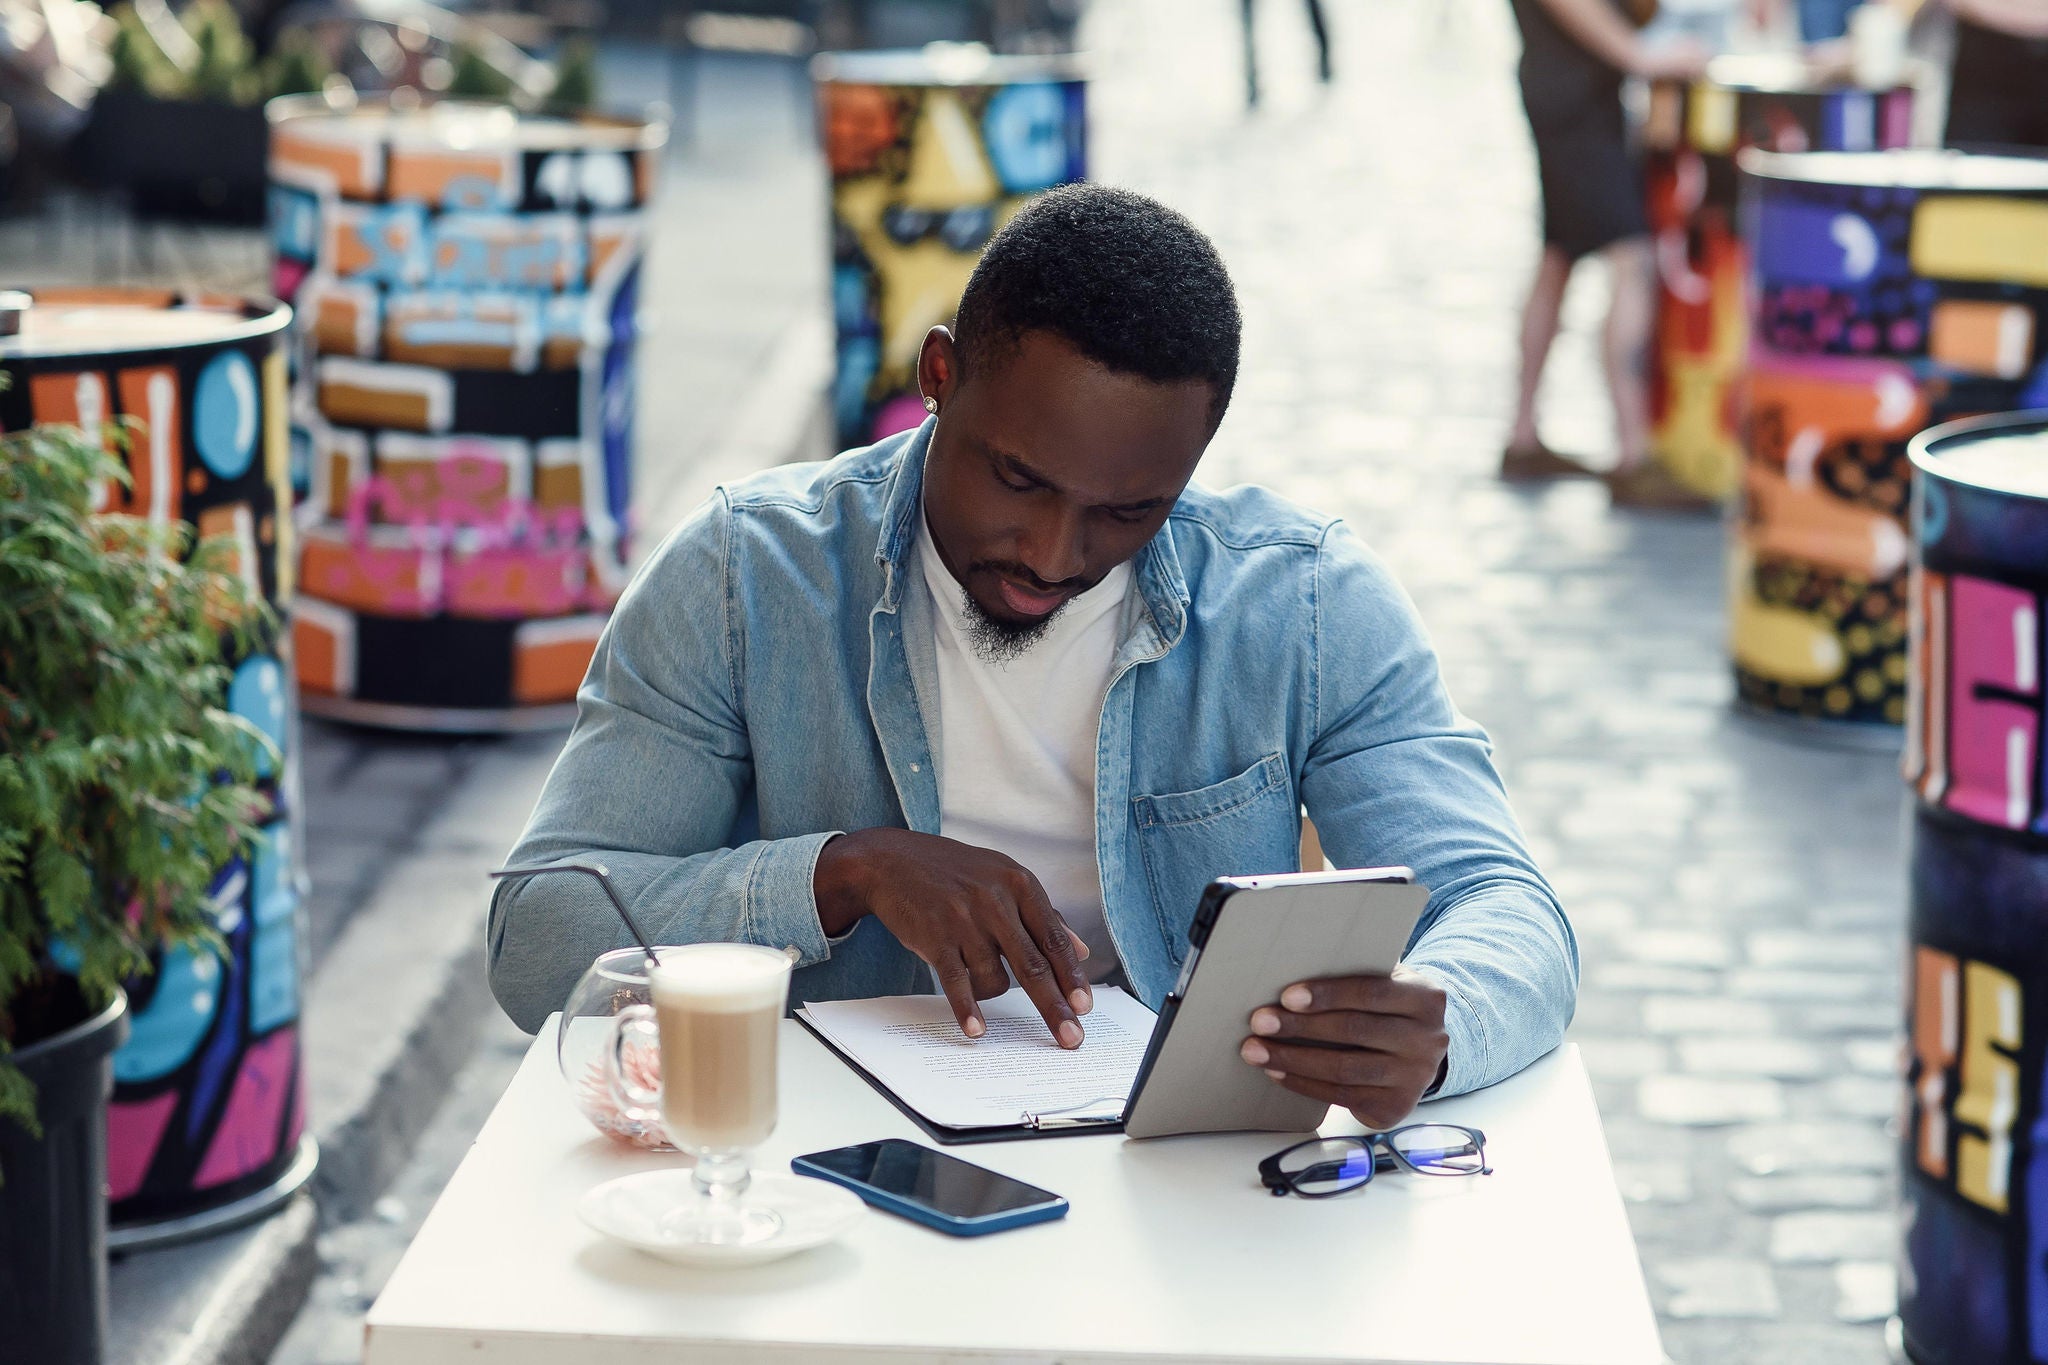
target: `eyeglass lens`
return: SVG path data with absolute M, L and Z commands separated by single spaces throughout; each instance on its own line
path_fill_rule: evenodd
M 1280 1166 L 1280 1172 L 1299 1193 L 1311 1196 L 1336 1192 L 1364 1184 L 1373 1177 L 1374 1154 L 1370 1147 L 1353 1140 L 1330 1139 L 1305 1144 L 1287 1154 Z
M 1447 1125 L 1415 1125 L 1390 1132 L 1384 1140 L 1409 1167 L 1419 1173 L 1433 1175 L 1464 1175 L 1478 1173 L 1484 1166 L 1483 1151 L 1469 1130 Z

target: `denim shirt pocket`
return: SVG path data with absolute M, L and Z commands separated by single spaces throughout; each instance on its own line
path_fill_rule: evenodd
M 1141 855 L 1159 923 L 1176 964 L 1187 956 L 1186 932 L 1205 886 L 1218 876 L 1255 875 L 1298 870 L 1301 827 L 1299 805 L 1284 757 L 1276 752 L 1227 780 L 1189 792 L 1133 796 L 1132 803 Z

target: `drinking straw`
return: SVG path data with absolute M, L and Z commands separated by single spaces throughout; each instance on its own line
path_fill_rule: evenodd
M 555 872 L 577 872 L 592 876 L 597 879 L 621 920 L 637 944 L 645 953 L 650 971 L 659 966 L 659 960 L 654 948 L 635 922 L 609 879 L 608 869 L 602 864 L 559 863 L 555 864 L 496 869 L 487 874 L 492 878 L 522 877 Z

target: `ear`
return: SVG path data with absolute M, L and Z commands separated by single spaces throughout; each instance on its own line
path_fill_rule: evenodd
M 961 380 L 958 351 L 953 335 L 945 325 L 931 327 L 923 341 L 917 367 L 918 388 L 924 397 L 936 400 L 941 410 L 948 406 L 958 390 Z

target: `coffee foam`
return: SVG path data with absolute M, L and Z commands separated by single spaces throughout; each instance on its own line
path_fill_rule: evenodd
M 790 960 L 777 950 L 737 944 L 700 944 L 663 949 L 651 981 L 655 1004 L 723 1012 L 734 1012 L 773 1008 L 779 1013 L 784 1005 Z

